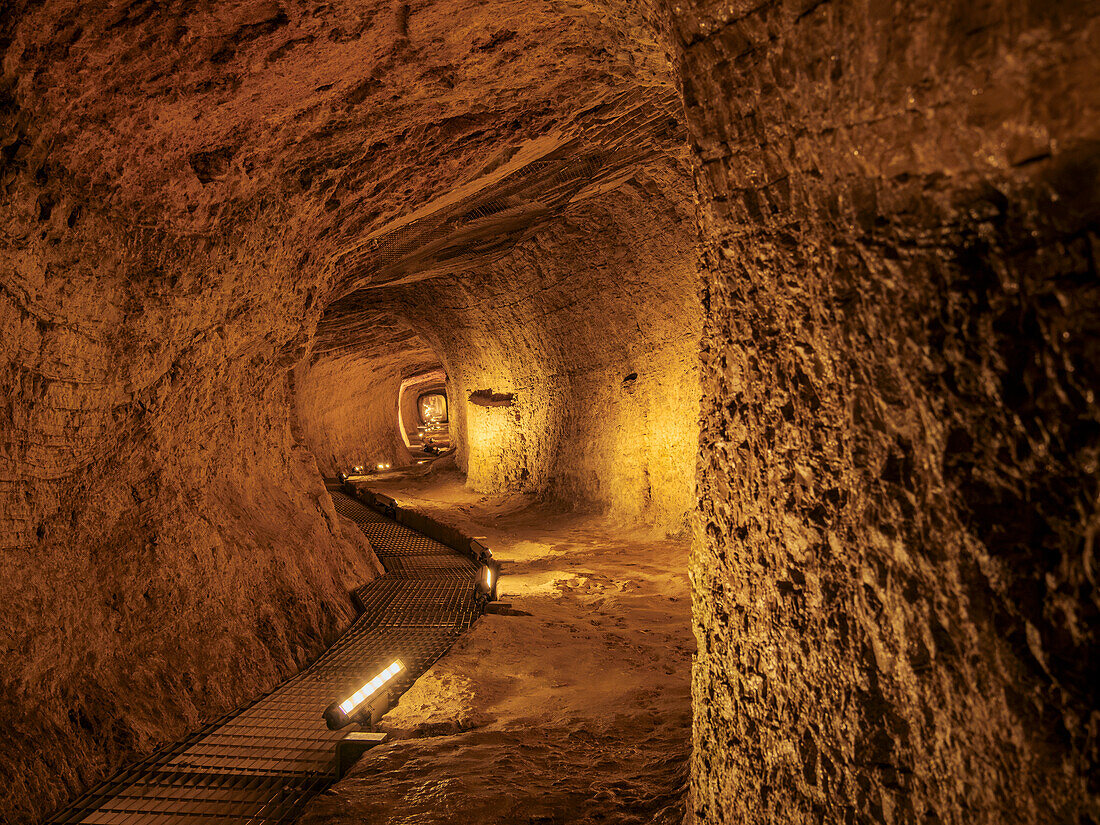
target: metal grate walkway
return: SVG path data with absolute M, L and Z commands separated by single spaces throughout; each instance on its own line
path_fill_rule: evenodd
M 363 611 L 348 630 L 311 666 L 259 698 L 182 741 L 162 749 L 93 788 L 47 822 L 95 825 L 193 825 L 217 823 L 283 823 L 293 820 L 310 799 L 336 781 L 335 745 L 348 731 L 329 731 L 321 715 L 330 702 L 350 693 L 396 658 L 407 668 L 394 685 L 400 693 L 433 664 L 481 614 L 472 587 L 479 566 L 472 559 L 362 505 L 330 481 L 328 486 L 338 513 L 356 522 L 371 542 L 387 573 L 357 589 L 352 596 Z

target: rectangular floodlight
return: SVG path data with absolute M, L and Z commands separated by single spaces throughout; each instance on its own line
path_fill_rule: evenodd
M 495 601 L 497 597 L 500 573 L 499 574 L 500 564 L 494 560 L 489 559 L 480 567 L 474 586 L 476 596 L 489 601 Z
M 391 665 L 378 674 L 342 702 L 334 702 L 324 711 L 324 717 L 330 730 L 336 730 L 347 725 L 367 701 L 377 695 L 378 691 L 404 669 L 404 665 L 399 661 L 394 661 Z

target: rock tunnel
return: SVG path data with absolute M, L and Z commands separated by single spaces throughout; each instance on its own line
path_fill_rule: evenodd
M 105 780 L 309 668 L 357 617 L 350 592 L 385 575 L 378 544 L 350 518 L 332 479 L 342 474 L 491 546 L 501 561 L 509 609 L 484 615 L 414 683 L 380 724 L 392 737 L 292 816 L 303 822 L 1100 823 L 1097 535 L 1100 528 L 1100 49 L 1100 12 L 1093 2 L 798 0 L 717 3 L 706 0 L 418 0 L 411 2 L 13 0 L 0 17 L 0 326 L 0 791 L 0 820 L 10 823 L 276 821 L 203 817 L 179 801 L 111 816 L 70 806 Z M 447 395 L 446 448 L 432 456 L 407 439 L 417 385 Z

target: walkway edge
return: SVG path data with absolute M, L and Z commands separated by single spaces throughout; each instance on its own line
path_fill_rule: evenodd
M 399 503 L 391 497 L 371 489 L 365 483 L 346 480 L 343 483 L 344 492 L 369 507 L 392 518 L 399 523 L 419 532 L 448 547 L 467 556 L 476 562 L 483 563 L 493 558 L 491 550 L 479 540 L 468 536 L 457 528 L 442 522 L 418 510 Z

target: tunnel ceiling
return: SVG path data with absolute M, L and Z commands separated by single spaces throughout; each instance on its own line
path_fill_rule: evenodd
M 668 57 L 656 41 L 643 10 L 615 3 L 478 4 L 359 4 L 355 7 L 267 2 L 215 4 L 131 2 L 103 15 L 96 4 L 47 3 L 28 10 L 5 54 L 7 156 L 34 170 L 43 189 L 28 210 L 53 213 L 58 222 L 79 220 L 81 211 L 102 208 L 123 231 L 155 227 L 158 243 L 254 233 L 260 227 L 295 241 L 300 268 L 325 272 L 315 304 L 335 299 L 364 303 L 355 291 L 461 269 L 506 250 L 569 207 L 624 182 L 639 163 L 654 163 L 684 143 Z
M 676 116 L 678 102 L 669 89 L 619 95 L 588 108 L 564 129 L 506 150 L 488 162 L 476 176 L 428 202 L 424 206 L 372 232 L 336 256 L 338 274 L 334 305 L 323 319 L 319 332 L 323 335 L 330 320 L 345 335 L 355 318 L 370 317 L 370 307 L 385 298 L 375 290 L 443 275 L 461 275 L 475 268 L 483 268 L 507 256 L 519 242 L 531 238 L 542 228 L 574 211 L 577 206 L 603 197 L 633 179 L 640 167 L 671 165 L 683 160 L 684 136 Z
M 385 307 L 369 306 L 349 307 L 345 305 L 330 305 L 323 314 L 314 343 L 312 353 L 314 360 L 324 357 L 351 356 L 367 359 L 431 360 L 433 356 L 430 349 L 421 336 L 404 320 Z

